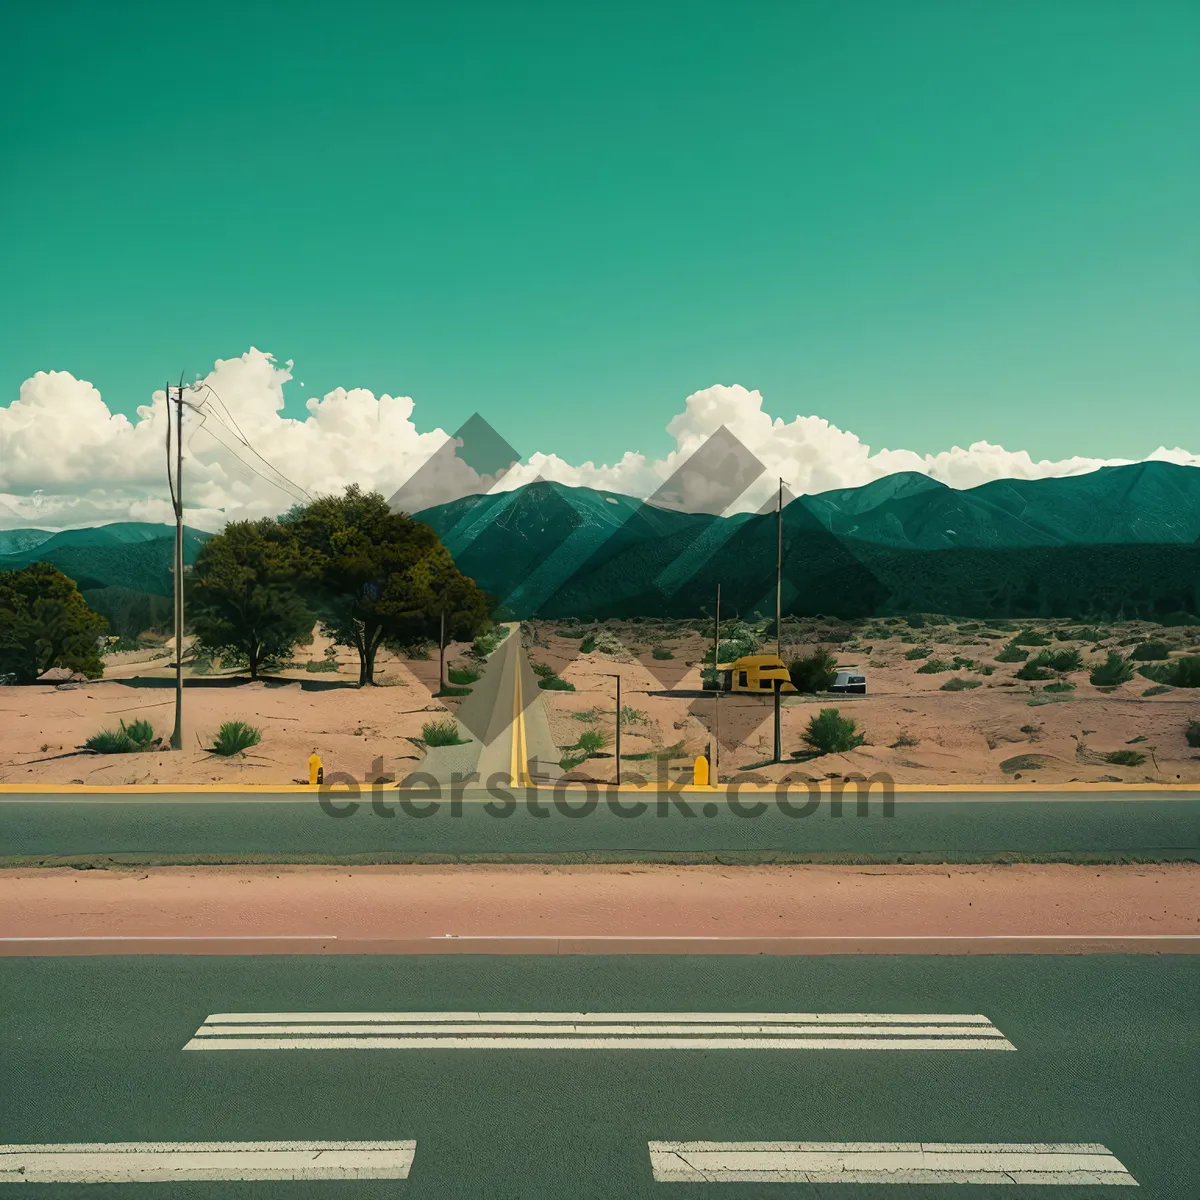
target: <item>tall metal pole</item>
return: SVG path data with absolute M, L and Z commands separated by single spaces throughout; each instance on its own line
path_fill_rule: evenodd
M 616 674 L 616 723 L 615 746 L 616 763 L 615 772 L 615 781 L 618 788 L 621 782 L 621 714 L 622 710 L 621 699 L 621 676 Z
M 719 765 L 719 701 L 721 690 L 721 675 L 719 669 L 720 584 L 718 583 L 717 587 L 714 632 L 714 673 L 716 681 L 716 689 L 714 693 L 714 710 L 712 768 L 710 782 L 716 787 L 719 783 L 718 769 Z
M 176 446 L 175 485 L 173 497 L 176 521 L 176 532 L 174 562 L 175 633 L 175 719 L 170 745 L 173 750 L 182 750 L 182 647 L 184 623 L 183 604 L 183 503 L 182 480 L 182 427 L 183 399 L 181 382 L 176 394 Z M 170 423 L 170 384 L 167 388 L 167 418 Z
M 776 611 L 777 656 L 782 664 L 781 617 L 782 542 L 782 497 L 783 481 L 780 476 L 779 483 L 777 510 L 777 566 Z M 774 743 L 773 762 L 781 762 L 781 680 L 776 678 L 774 692 Z
M 780 477 L 777 507 L 777 566 L 776 611 L 777 654 L 782 660 L 781 623 L 781 590 L 782 568 L 782 497 L 783 481 Z
M 444 655 L 445 645 L 445 610 L 443 606 L 441 613 L 441 620 L 439 640 L 439 692 L 445 689 L 446 684 L 445 673 Z

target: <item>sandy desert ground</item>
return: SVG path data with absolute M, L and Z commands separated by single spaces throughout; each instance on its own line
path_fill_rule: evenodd
M 1108 692 L 1091 686 L 1086 668 L 1063 677 L 1075 690 L 1047 693 L 1045 683 L 1014 680 L 1019 663 L 996 663 L 995 656 L 1012 635 L 944 626 L 916 629 L 874 620 L 838 643 L 812 622 L 785 627 L 785 656 L 826 643 L 842 665 L 863 668 L 870 682 L 867 696 L 788 697 L 781 710 L 784 763 L 771 766 L 772 704 L 769 698 L 727 694 L 720 699 L 721 777 L 764 781 L 886 772 L 899 783 L 1200 782 L 1200 751 L 1184 738 L 1189 721 L 1200 721 L 1200 690 L 1156 687 L 1140 675 Z M 354 653 L 337 647 L 338 671 L 309 672 L 303 663 L 322 661 L 328 644 L 320 636 L 296 655 L 297 666 L 268 681 L 185 689 L 184 751 L 105 755 L 79 751 L 96 731 L 143 717 L 167 740 L 174 718 L 167 659 L 142 652 L 111 656 L 101 682 L 0 688 L 0 784 L 292 783 L 306 781 L 308 755 L 316 749 L 329 772 L 345 771 L 360 779 L 410 772 L 423 755 L 422 726 L 454 711 L 457 701 L 435 699 L 438 657 L 415 661 L 383 653 L 376 673 L 381 686 L 358 689 Z M 656 777 L 661 763 L 677 779 L 710 744 L 714 697 L 668 694 L 700 689 L 699 661 L 710 643 L 702 634 L 677 622 L 609 622 L 602 626 L 534 621 L 521 630 L 531 660 L 551 667 L 576 690 L 543 692 L 556 742 L 566 751 L 586 729 L 614 732 L 614 672 L 620 672 L 627 719 L 622 728 L 623 778 Z M 1137 639 L 1166 638 L 1176 654 L 1200 652 L 1200 628 L 1166 630 L 1144 622 L 1105 627 L 1101 643 L 1060 639 L 1070 622 L 1030 622 L 1053 638 L 1051 649 L 1080 649 L 1086 666 L 1101 660 L 1112 646 L 1126 653 Z M 849 753 L 794 759 L 810 716 L 834 706 L 866 735 L 866 744 Z M 205 751 L 222 720 L 247 720 L 263 729 L 262 742 L 242 757 L 222 758 Z M 612 779 L 615 765 L 611 744 L 573 770 L 575 778 Z M 958 654 L 979 666 L 929 675 L 917 671 L 929 659 L 952 660 Z M 1138 765 L 1113 765 L 1104 756 L 1123 749 L 1145 756 Z M 582 654 L 580 638 L 589 628 L 601 632 L 598 649 Z M 447 664 L 462 664 L 468 647 L 456 644 L 447 650 Z M 942 689 L 951 677 L 979 684 L 964 691 Z M 653 659 L 653 647 L 670 650 L 672 659 Z M 905 658 L 913 650 L 929 651 L 926 659 Z
M 771 936 L 1005 935 L 1192 934 L 1200 930 L 1200 867 L 1193 864 L 1089 867 L 1065 865 L 852 867 L 773 865 L 769 867 L 656 866 L 564 866 L 166 867 L 77 871 L 65 868 L 22 868 L 0 871 L 0 902 L 7 935 L 38 938 L 120 936 L 299 936 L 317 934 L 339 938 L 550 935 Z

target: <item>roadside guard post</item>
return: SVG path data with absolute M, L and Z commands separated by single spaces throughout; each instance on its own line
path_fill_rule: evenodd
M 309 782 L 310 786 L 316 786 L 322 782 L 323 772 L 322 764 L 320 756 L 314 751 L 310 756 L 308 761 L 309 765 Z
M 702 755 L 695 759 L 693 774 L 693 784 L 696 786 L 708 786 L 709 780 L 709 766 L 707 758 Z

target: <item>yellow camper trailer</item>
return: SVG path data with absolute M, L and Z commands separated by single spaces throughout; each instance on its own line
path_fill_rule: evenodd
M 742 657 L 731 663 L 718 664 L 718 669 L 722 674 L 722 688 L 726 691 L 773 694 L 778 680 L 781 693 L 793 693 L 797 690 L 790 680 L 789 672 L 780 658 L 773 655 L 751 655 Z

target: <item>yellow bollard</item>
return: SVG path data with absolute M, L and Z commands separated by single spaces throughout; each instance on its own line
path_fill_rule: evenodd
M 693 775 L 693 784 L 696 786 L 708 786 L 709 782 L 709 764 L 707 758 L 702 755 L 695 759 Z
M 321 782 L 322 774 L 322 764 L 320 756 L 314 751 L 310 756 L 308 761 L 309 765 L 309 780 L 310 786 L 315 786 Z

